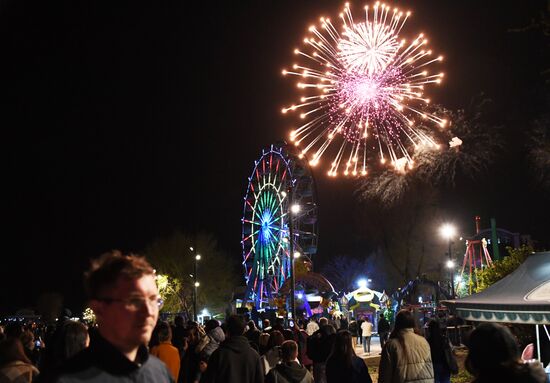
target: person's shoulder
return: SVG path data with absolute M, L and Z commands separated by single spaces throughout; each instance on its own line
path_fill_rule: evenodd
M 265 379 L 264 379 L 266 383 L 275 383 L 286 382 L 286 380 L 282 374 L 278 371 L 277 367 L 272 369 L 265 375 Z
M 36 376 L 39 372 L 37 368 L 32 364 L 21 361 L 14 361 L 3 365 L 0 369 L 0 382 L 7 382 L 18 381 L 24 377 L 29 377 L 29 375 Z M 17 380 L 10 380 L 15 378 Z M 16 378 L 14 377 L 19 376 Z
M 390 338 L 385 342 L 384 349 L 393 350 L 399 347 L 399 340 L 396 338 Z
M 414 332 L 415 331 L 407 331 L 405 332 L 404 333 L 404 338 L 406 342 L 413 342 L 420 345 L 420 344 L 429 347 L 429 344 L 427 339 L 423 336 Z
M 423 336 L 414 332 L 411 332 L 410 335 L 413 338 L 418 342 L 429 346 L 428 340 Z
M 547 375 L 541 365 L 537 363 L 526 363 L 521 365 L 518 372 L 518 381 L 529 383 L 542 383 L 546 382 Z
M 167 350 L 170 352 L 175 352 L 177 351 L 179 353 L 178 349 L 173 344 L 169 343 L 161 343 L 161 344 L 152 348 L 151 349 L 151 354 L 158 356 L 152 351 L 159 351 L 162 349 Z
M 358 368 L 364 369 L 362 368 L 367 368 L 367 366 L 364 359 L 356 355 L 353 355 L 352 360 L 352 365 Z
M 143 376 L 151 377 L 155 377 L 155 381 L 161 382 L 164 381 L 171 381 L 169 372 L 167 367 L 165 363 L 160 360 L 160 359 L 153 355 L 149 355 L 146 362 L 140 367 L 141 371 L 140 371 Z M 161 380 L 163 376 L 166 379 Z
M 179 355 L 179 351 L 178 348 L 171 344 L 169 346 L 170 350 L 172 350 L 172 352 L 177 352 Z
M 160 349 L 160 345 L 156 345 L 156 346 L 151 347 L 150 352 L 151 355 L 158 356 Z
M 306 369 L 306 372 L 304 377 L 301 381 L 300 383 L 314 383 L 314 379 L 313 375 L 310 371 Z
M 94 355 L 88 347 L 68 360 L 57 372 L 61 374 L 70 374 L 79 372 L 84 371 L 90 368 L 94 365 Z
M 142 367 L 153 368 L 153 369 L 160 368 L 164 369 L 164 362 L 161 361 L 157 356 L 153 355 L 149 355 L 146 362 L 142 365 Z
M 88 381 L 94 381 L 93 377 L 97 375 L 98 370 L 95 366 L 93 356 L 87 348 L 70 359 L 60 367 L 55 369 L 40 372 L 36 381 L 39 383 L 49 383 L 54 382 L 58 383 L 73 382 L 78 382 L 87 379 L 91 379 Z

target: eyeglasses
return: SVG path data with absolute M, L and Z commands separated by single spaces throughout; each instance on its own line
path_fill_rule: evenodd
M 137 297 L 133 298 L 124 299 L 108 298 L 99 298 L 96 300 L 110 304 L 111 303 L 122 303 L 126 309 L 133 312 L 137 312 L 146 306 L 151 309 L 157 309 L 159 310 L 163 307 L 164 301 L 161 297 L 155 297 L 147 299 Z

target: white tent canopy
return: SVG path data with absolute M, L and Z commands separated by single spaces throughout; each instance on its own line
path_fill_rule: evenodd
M 534 324 L 550 324 L 550 252 L 543 252 L 530 255 L 514 272 L 479 293 L 460 299 L 443 301 L 442 303 L 458 313 L 456 314 L 466 320 L 477 321 Z
M 536 324 L 537 352 L 540 361 L 540 340 L 539 325 L 550 324 L 550 252 L 543 252 L 530 255 L 515 271 L 481 292 L 461 299 L 443 301 L 442 303 L 458 313 L 456 314 L 466 320 L 476 321 L 531 324 Z

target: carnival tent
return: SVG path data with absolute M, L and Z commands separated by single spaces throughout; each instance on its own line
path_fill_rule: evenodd
M 471 295 L 461 299 L 443 301 L 442 303 L 458 313 L 456 314 L 465 320 L 533 324 L 550 324 L 550 252 L 531 254 L 514 272 L 479 293 Z

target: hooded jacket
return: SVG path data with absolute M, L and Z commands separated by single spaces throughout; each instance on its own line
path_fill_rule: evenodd
M 430 347 L 425 338 L 414 333 L 412 327 L 401 331 L 407 352 L 405 351 L 397 338 L 390 339 L 385 345 L 382 354 L 379 367 L 378 383 L 406 383 L 410 382 L 421 383 L 433 383 L 434 379 L 433 367 L 431 357 Z
M 225 340 L 211 356 L 208 363 L 208 367 L 201 379 L 201 383 L 264 383 L 264 375 L 261 364 L 259 355 L 250 345 L 247 338 L 243 336 L 231 336 L 229 339 Z
M 202 351 L 205 356 L 209 358 L 212 354 L 219 346 L 225 339 L 225 334 L 221 327 L 216 327 L 208 332 L 206 335 L 209 339 L 209 341 L 206 345 Z
M 314 381 L 313 377 L 309 371 L 298 363 L 294 361 L 290 362 L 286 362 L 278 365 L 273 369 L 270 372 L 267 376 L 266 381 L 268 383 L 313 383 Z

